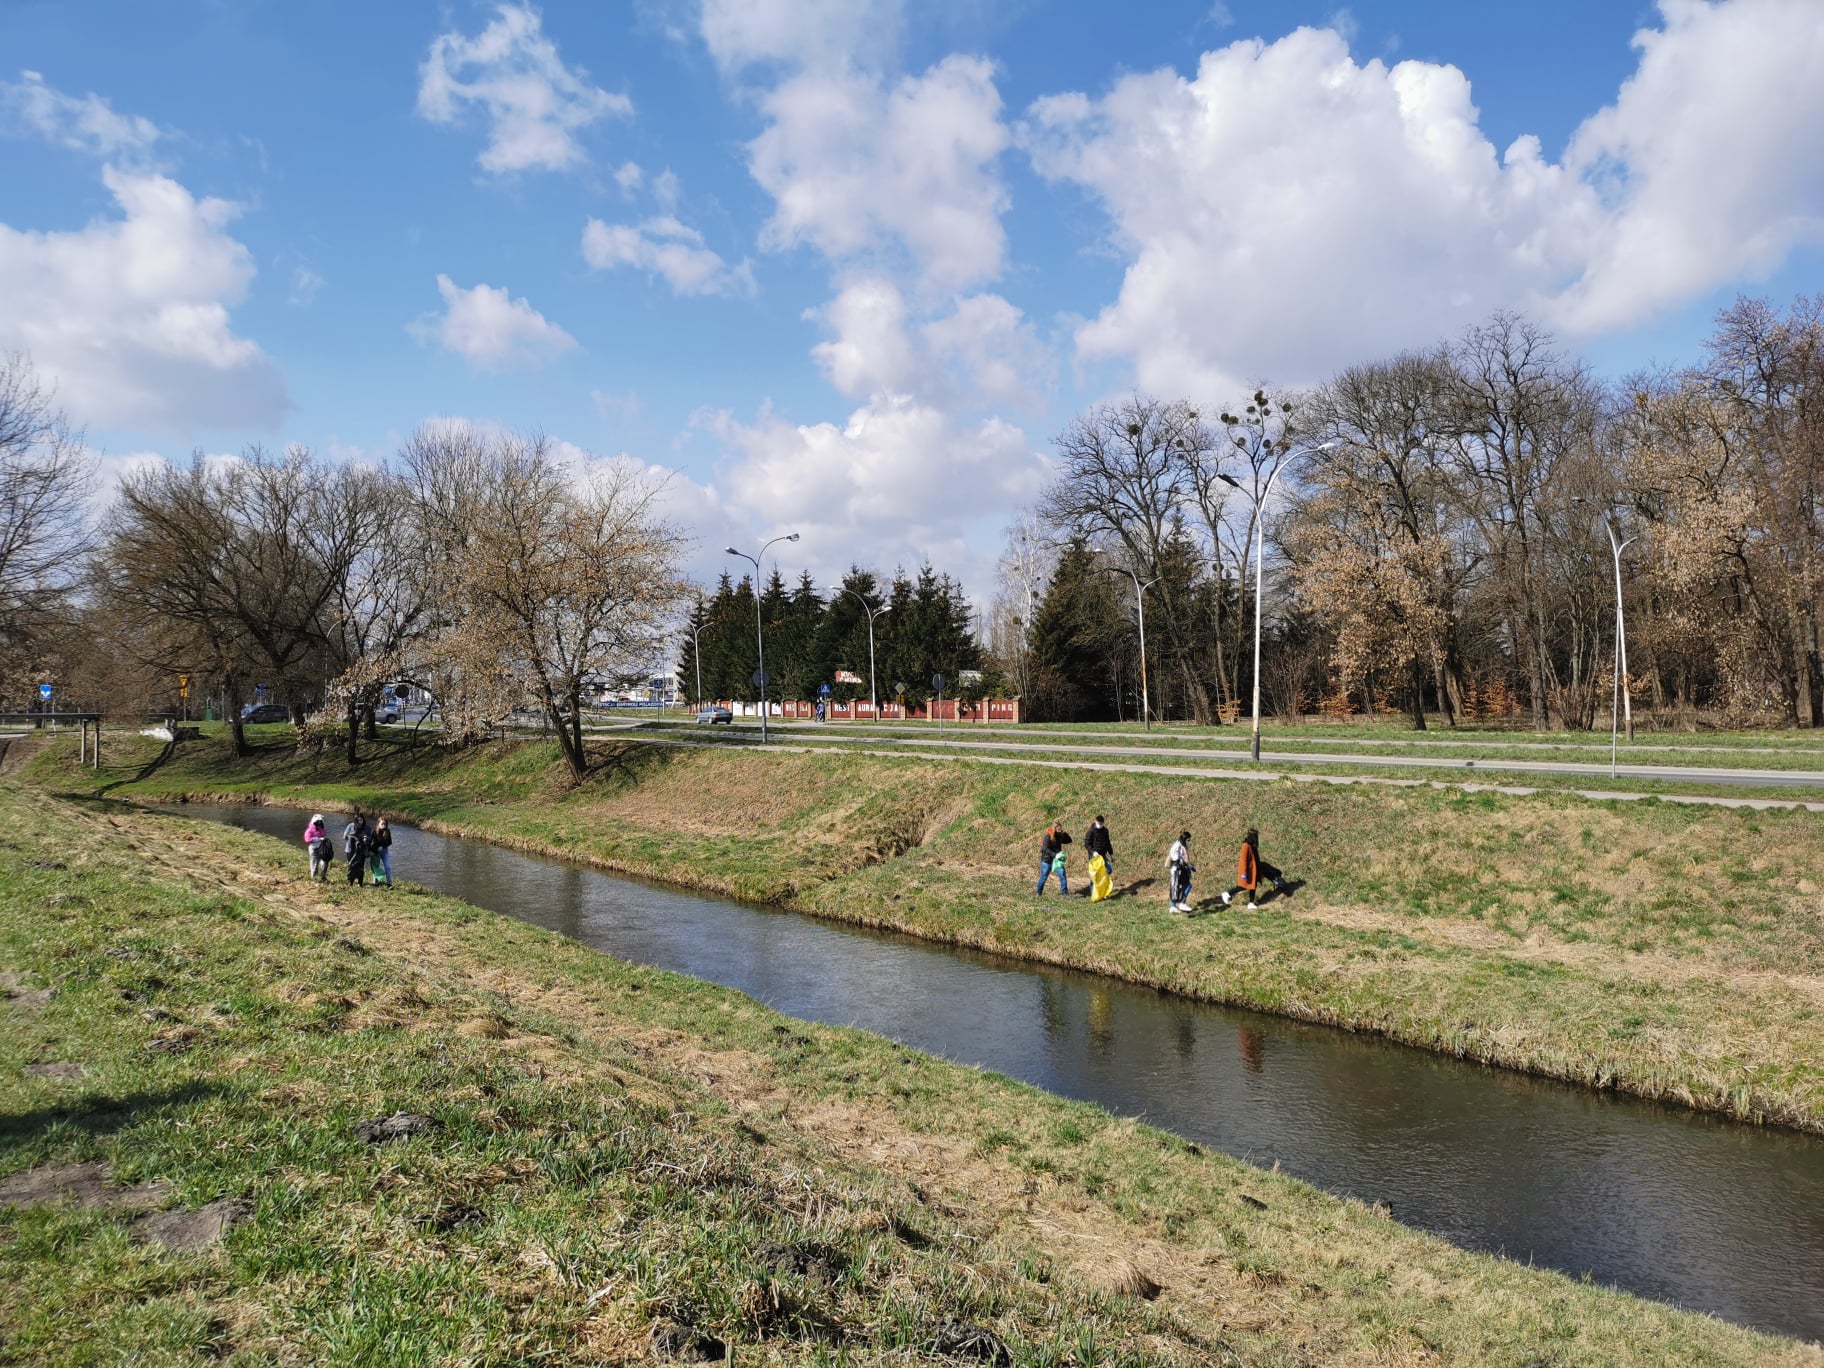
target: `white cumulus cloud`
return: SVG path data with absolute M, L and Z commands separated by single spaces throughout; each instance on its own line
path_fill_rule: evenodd
M 1630 325 L 1660 307 L 1680 302 L 1744 276 L 1771 272 L 1795 246 L 1824 243 L 1824 29 L 1824 6 L 1811 0 L 1661 0 L 1663 26 L 1635 34 L 1639 63 L 1614 103 L 1585 122 L 1573 138 L 1565 162 L 1615 207 L 1580 280 L 1559 302 L 1566 326 L 1588 331 Z
M 749 262 L 732 266 L 705 244 L 701 233 L 670 215 L 660 215 L 636 225 L 610 225 L 593 218 L 587 222 L 580 247 L 587 263 L 598 271 L 631 266 L 660 276 L 676 295 L 752 295 L 754 282 Z
M 826 307 L 811 314 L 833 333 L 812 351 L 830 384 L 849 397 L 888 393 L 915 393 L 957 412 L 1001 406 L 1037 411 L 1052 380 L 1052 356 L 1016 306 L 997 294 L 983 293 L 953 299 L 947 312 L 916 321 L 901 290 L 889 279 L 870 275 L 850 282 Z
M 137 161 L 147 156 L 163 134 L 156 124 L 145 117 L 114 112 L 109 101 L 93 93 L 80 97 L 69 96 L 49 86 L 39 72 L 26 69 L 17 83 L 0 81 L 0 111 L 4 111 L 10 131 L 43 139 L 56 145 L 119 162 Z
M 506 290 L 481 283 L 467 290 L 456 286 L 448 275 L 438 274 L 437 286 L 446 306 L 442 314 L 425 315 L 407 329 L 421 343 L 436 343 L 467 361 L 473 369 L 491 371 L 534 368 L 577 345 L 574 338 L 563 329 L 547 320 L 523 298 L 512 298 Z
M 70 231 L 22 231 L 0 223 L 0 348 L 28 352 L 42 378 L 57 385 L 58 400 L 80 421 L 106 426 L 134 426 L 181 435 L 209 428 L 274 426 L 289 406 L 283 377 L 257 344 L 234 333 L 229 310 L 243 299 L 256 271 L 251 253 L 226 231 L 239 207 L 222 199 L 197 199 L 170 178 L 108 167 L 102 175 L 120 213 Z
M 533 169 L 560 171 L 582 165 L 588 158 L 576 134 L 607 116 L 632 114 L 630 98 L 596 87 L 582 70 L 566 66 L 542 28 L 541 15 L 531 4 L 500 4 L 487 28 L 473 38 L 449 31 L 436 37 L 421 67 L 417 109 L 428 121 L 455 124 L 469 106 L 480 108 L 489 122 L 489 140 L 478 160 L 484 171 L 506 173 Z
M 990 60 L 955 53 L 921 74 L 892 81 L 850 68 L 806 70 L 789 78 L 761 98 L 770 125 L 749 145 L 750 173 L 776 201 L 762 243 L 777 250 L 807 242 L 836 262 L 895 249 L 906 252 L 917 275 L 934 287 L 952 290 L 995 278 L 1002 268 L 1006 240 L 1000 217 L 1010 203 L 997 164 L 1009 141 Z
M 995 416 L 963 424 L 938 408 L 907 396 L 882 394 L 853 411 L 845 421 L 795 424 L 765 410 L 750 424 L 716 413 L 703 424 L 721 443 L 728 456 L 715 482 L 724 507 L 738 511 L 753 532 L 795 530 L 804 536 L 796 554 L 825 573 L 837 573 L 852 561 L 889 571 L 895 566 L 915 567 L 927 559 L 961 574 L 979 592 L 986 590 L 990 559 L 981 553 L 1010 511 L 1035 498 L 1050 469 L 1018 427 Z
M 1611 107 L 1588 120 L 1557 163 L 1529 136 L 1498 152 L 1481 131 L 1468 80 L 1457 68 L 1418 61 L 1355 64 L 1341 33 L 1304 28 L 1276 42 L 1244 41 L 1204 55 L 1192 78 L 1168 70 L 1123 76 L 1099 99 L 1067 93 L 1035 102 L 1020 137 L 1042 175 L 1089 190 L 1109 213 L 1113 245 L 1130 261 L 1118 298 L 1076 333 L 1084 358 L 1131 358 L 1139 384 L 1163 392 L 1210 394 L 1249 376 L 1307 380 L 1354 360 L 1430 340 L 1498 307 L 1520 307 L 1574 333 L 1628 326 L 1735 278 L 1769 268 L 1797 243 L 1819 240 L 1824 214 L 1824 144 L 1805 131 L 1824 122 L 1824 7 L 1807 0 L 1662 0 L 1662 26 L 1637 35 L 1641 64 Z
M 889 57 L 899 41 L 904 18 L 901 0 L 703 0 L 700 21 L 701 34 L 714 59 L 725 71 L 736 72 L 751 65 L 784 64 L 808 67 L 875 65 Z

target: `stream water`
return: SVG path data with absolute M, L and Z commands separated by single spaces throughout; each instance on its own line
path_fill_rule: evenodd
M 1330 1191 L 1391 1204 L 1397 1219 L 1469 1248 L 1582 1275 L 1652 1298 L 1805 1339 L 1824 1340 L 1824 1141 L 1465 1063 L 1341 1031 L 1194 1003 L 1099 977 L 1048 969 L 722 900 L 395 825 L 395 874 L 636 963 L 669 969 L 739 989 L 790 1017 L 864 1028 L 912 1046 L 1130 1115 L 1263 1167 L 1274 1165 Z M 188 806 L 173 810 L 276 836 L 298 847 L 305 816 L 282 808 Z

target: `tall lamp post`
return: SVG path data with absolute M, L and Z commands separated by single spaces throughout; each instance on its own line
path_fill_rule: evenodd
M 1254 762 L 1259 763 L 1261 746 L 1261 690 L 1260 669 L 1262 632 L 1263 542 L 1265 509 L 1278 476 L 1295 460 L 1307 454 L 1330 449 L 1339 443 L 1332 441 L 1315 446 L 1299 448 L 1282 458 L 1270 476 L 1257 502 L 1255 520 L 1256 598 L 1256 617 L 1253 658 L 1252 719 L 1251 755 Z M 1244 487 L 1232 476 L 1218 471 L 1218 478 L 1238 490 Z
M 1150 732 L 1150 701 L 1148 687 L 1147 657 L 1145 640 L 1143 591 L 1159 582 L 1164 576 L 1157 576 L 1143 584 L 1139 580 L 1136 572 L 1126 567 L 1101 567 L 1110 572 L 1128 573 L 1134 584 L 1136 596 L 1141 662 L 1143 728 Z
M 1625 642 L 1625 620 L 1622 595 L 1621 558 L 1623 551 L 1636 540 L 1637 536 L 1622 540 L 1618 538 L 1613 519 L 1608 510 L 1603 509 L 1603 521 L 1611 544 L 1614 572 L 1616 618 L 1615 628 L 1614 677 L 1612 696 L 1611 778 L 1617 777 L 1618 761 L 1618 739 L 1624 714 L 1629 741 L 1635 740 L 1631 712 L 1631 699 L 1624 684 L 1628 669 Z M 1587 505 L 1590 501 L 1580 496 L 1573 496 L 1572 502 Z
M 828 586 L 829 592 L 846 593 L 858 598 L 867 614 L 870 657 L 870 673 L 869 678 L 871 709 L 870 722 L 878 724 L 878 706 L 875 667 L 875 648 L 874 623 L 877 616 L 890 610 L 892 604 L 884 604 L 877 608 L 870 606 L 865 597 L 855 590 L 843 585 Z
M 701 675 L 700 642 L 699 637 L 702 629 L 710 624 L 706 622 L 691 629 L 693 641 L 693 661 L 695 666 L 696 684 L 696 707 L 699 712 L 703 706 Z
M 760 604 L 762 592 L 760 581 L 761 577 L 761 560 L 770 546 L 780 541 L 798 542 L 799 534 L 795 532 L 774 538 L 763 544 L 757 556 L 751 556 L 731 546 L 725 549 L 726 553 L 748 560 L 755 566 L 754 591 L 756 606 L 756 623 L 758 666 L 756 677 L 760 700 L 763 745 L 768 742 L 768 707 L 766 690 L 767 680 L 764 664 L 764 649 L 762 619 Z

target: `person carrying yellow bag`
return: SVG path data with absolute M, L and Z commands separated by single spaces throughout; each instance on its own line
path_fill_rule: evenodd
M 1090 856 L 1088 867 L 1091 879 L 1091 901 L 1099 901 L 1113 896 L 1112 871 L 1113 850 L 1105 819 L 1102 815 L 1097 815 L 1085 838 L 1086 849 Z

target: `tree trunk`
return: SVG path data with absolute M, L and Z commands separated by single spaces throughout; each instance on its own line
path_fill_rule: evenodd
M 1424 703 L 1424 672 L 1423 663 L 1416 655 L 1411 662 L 1411 712 L 1415 730 L 1423 732 L 1427 730 Z
M 242 698 L 241 682 L 236 672 L 230 671 L 224 677 L 224 695 L 231 735 L 231 751 L 235 758 L 246 758 L 251 752 L 247 743 L 241 714 Z
M 360 712 L 359 704 L 351 699 L 347 714 L 345 746 L 345 757 L 348 764 L 353 767 L 359 763 L 358 747 Z
M 580 727 L 580 707 L 576 700 L 572 700 L 571 716 L 568 722 L 564 718 L 560 701 L 546 689 L 543 696 L 547 723 L 555 732 L 564 758 L 573 778 L 580 781 L 586 774 Z

